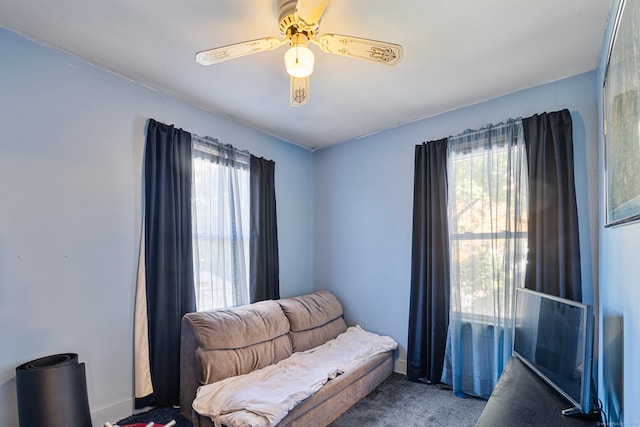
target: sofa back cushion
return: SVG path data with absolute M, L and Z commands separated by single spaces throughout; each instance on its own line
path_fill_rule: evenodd
M 200 385 L 207 384 L 229 377 L 244 374 L 277 362 L 293 354 L 289 334 L 289 323 L 278 303 L 273 301 L 263 301 L 258 303 L 217 311 L 190 313 L 184 316 L 182 326 L 191 329 L 195 343 L 195 374 Z
M 320 291 L 311 294 L 285 299 L 281 299 L 277 301 L 280 305 L 290 324 L 290 337 L 294 352 L 304 351 L 325 343 L 347 330 L 343 315 L 343 310 L 341 304 L 334 295 L 327 291 Z

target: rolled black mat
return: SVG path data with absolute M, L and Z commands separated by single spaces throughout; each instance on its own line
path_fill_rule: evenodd
M 16 377 L 19 423 L 21 427 L 91 427 L 91 422 L 86 384 L 85 363 L 78 363 L 78 355 L 74 353 L 66 353 L 48 356 L 31 361 L 16 367 Z

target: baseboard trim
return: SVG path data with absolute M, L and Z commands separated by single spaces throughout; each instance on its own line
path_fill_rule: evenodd
M 407 363 L 406 359 L 397 359 L 394 364 L 394 372 L 399 373 L 405 375 L 407 374 Z
M 134 406 L 134 399 L 128 399 L 121 402 L 93 412 L 91 413 L 92 423 L 93 427 L 103 427 L 105 422 L 113 423 L 130 416 L 133 412 Z

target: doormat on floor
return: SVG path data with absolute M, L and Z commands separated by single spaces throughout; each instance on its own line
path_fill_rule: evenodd
M 129 424 L 140 423 L 144 423 L 146 424 L 152 422 L 160 424 L 165 424 L 173 420 L 177 421 L 175 427 L 193 427 L 192 423 L 181 415 L 180 416 L 179 409 L 171 407 L 165 407 L 161 408 L 155 408 L 151 410 L 133 415 L 117 422 L 120 427 Z

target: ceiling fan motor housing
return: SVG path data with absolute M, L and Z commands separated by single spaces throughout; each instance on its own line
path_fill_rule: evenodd
M 281 33 L 286 36 L 289 29 L 296 24 L 295 21 L 295 11 L 297 0 L 278 0 L 277 7 L 278 8 L 279 24 Z
M 297 20 L 295 16 L 296 7 L 298 2 L 297 0 L 278 0 L 277 3 L 280 30 L 283 36 L 290 40 L 295 34 L 300 33 L 304 34 L 307 39 L 311 39 L 318 27 L 318 23 L 315 24 L 313 28 L 305 28 L 301 27 L 302 23 Z

